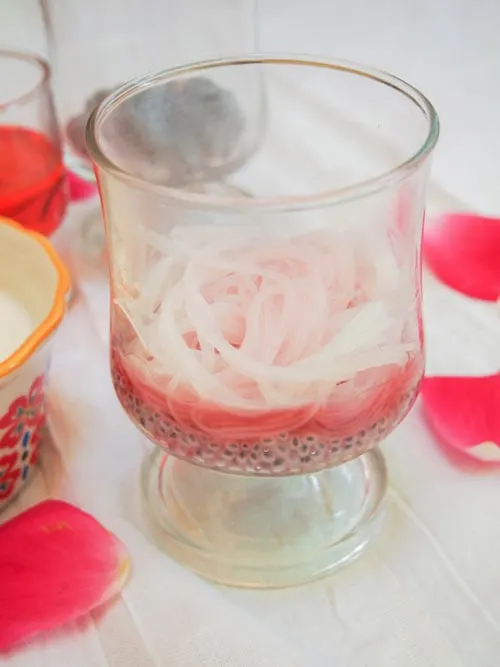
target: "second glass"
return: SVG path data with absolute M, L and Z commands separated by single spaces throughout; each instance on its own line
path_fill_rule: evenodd
M 94 181 L 94 173 L 86 150 L 84 136 L 85 124 L 93 107 L 115 88 L 133 77 L 203 58 L 217 57 L 234 52 L 253 52 L 258 49 L 257 36 L 256 0 L 112 0 L 40 0 L 48 35 L 50 58 L 53 70 L 56 105 L 63 130 L 68 167 L 86 180 Z
M 94 183 L 94 172 L 88 156 L 84 138 L 85 125 L 92 108 L 115 88 L 133 77 L 203 58 L 219 57 L 234 52 L 253 52 L 258 50 L 257 0 L 119 0 L 40 0 L 48 36 L 50 58 L 53 71 L 55 100 L 62 131 L 68 169 L 89 183 Z M 87 255 L 100 257 L 104 249 L 104 233 L 100 212 L 97 208 L 82 223 L 83 250 Z M 162 114 L 164 101 L 160 97 L 148 99 L 149 107 L 146 111 L 151 117 Z M 196 97 L 206 91 L 195 91 L 192 105 L 198 104 Z M 198 169 L 204 169 L 204 158 L 201 154 Z
M 381 526 L 387 472 L 377 445 L 402 421 L 415 400 L 425 366 L 421 312 L 420 246 L 429 158 L 438 136 L 438 119 L 429 101 L 411 86 L 387 74 L 350 64 L 294 58 L 250 56 L 192 65 L 138 79 L 106 99 L 92 115 L 87 130 L 88 146 L 96 167 L 105 218 L 112 287 L 111 360 L 114 388 L 127 414 L 159 449 L 144 465 L 143 490 L 158 539 L 166 551 L 202 575 L 224 583 L 248 586 L 279 586 L 298 583 L 327 573 L 359 555 Z M 238 161 L 254 137 L 255 81 L 264 82 L 267 101 L 261 142 L 248 161 Z M 211 165 L 186 189 L 180 168 L 195 162 L 201 152 Z M 214 92 L 195 110 L 178 93 L 209 86 Z M 154 118 L 144 111 L 162 95 L 170 114 Z M 231 174 L 221 189 L 220 174 Z M 195 133 L 189 118 L 197 116 Z

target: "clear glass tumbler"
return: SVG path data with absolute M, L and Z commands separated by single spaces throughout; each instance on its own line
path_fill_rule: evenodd
M 292 585 L 323 575 L 358 556 L 381 526 L 387 472 L 378 445 L 402 421 L 415 400 L 424 369 L 420 247 L 429 159 L 438 136 L 438 119 L 430 102 L 412 86 L 388 74 L 347 63 L 304 58 L 255 55 L 193 64 L 137 79 L 103 101 L 88 121 L 87 142 L 95 166 L 104 212 L 112 285 L 111 364 L 115 391 L 132 422 L 157 446 L 142 472 L 143 493 L 156 538 L 168 553 L 203 576 L 227 584 L 256 587 Z M 264 131 L 257 150 L 242 164 L 236 159 L 255 134 L 252 94 L 257 79 L 265 88 Z M 165 185 L 164 175 L 193 162 L 203 152 L 213 169 L 200 175 L 200 185 Z M 176 95 L 197 86 L 214 87 L 196 110 Z M 171 102 L 169 117 L 161 121 L 143 112 L 160 95 Z M 221 188 L 218 174 L 232 173 Z
M 58 128 L 56 121 L 50 83 L 50 70 L 47 62 L 33 54 L 9 50 L 0 50 L 0 215 L 14 219 L 25 227 L 47 235 L 55 231 L 63 220 L 67 204 L 66 182 Z
M 94 173 L 88 156 L 84 138 L 85 125 L 92 108 L 116 87 L 136 76 L 197 60 L 221 56 L 236 52 L 253 52 L 258 50 L 257 0 L 84 0 L 40 0 L 48 37 L 50 60 L 54 76 L 54 94 L 63 136 L 68 168 L 86 181 L 94 184 Z M 100 211 L 96 208 L 82 224 L 83 249 L 88 255 L 101 256 L 104 248 L 104 234 Z M 162 114 L 162 99 L 153 99 L 149 113 Z
M 256 0 L 84 0 L 40 0 L 48 35 L 50 58 L 53 69 L 56 104 L 63 129 L 68 166 L 83 178 L 94 181 L 94 173 L 85 147 L 84 133 L 85 124 L 92 108 L 114 88 L 136 76 L 203 58 L 218 57 L 230 53 L 257 50 L 257 33 Z

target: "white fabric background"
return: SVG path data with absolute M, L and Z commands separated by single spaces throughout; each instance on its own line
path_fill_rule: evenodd
M 419 405 L 385 445 L 391 477 L 387 526 L 381 538 L 359 562 L 331 578 L 303 587 L 283 591 L 247 592 L 213 587 L 187 572 L 156 551 L 143 537 L 136 503 L 138 466 L 145 446 L 117 404 L 109 378 L 106 343 L 106 285 L 99 271 L 84 270 L 68 247 L 72 232 L 86 208 L 82 205 L 73 211 L 57 240 L 78 281 L 77 298 L 55 341 L 51 382 L 52 421 L 57 448 L 46 451 L 43 470 L 10 513 L 48 495 L 57 494 L 84 507 L 118 533 L 132 552 L 134 575 L 119 601 L 103 616 L 95 614 L 1 661 L 9 667 L 170 667 L 497 667 L 500 663 L 500 523 L 497 518 L 500 501 L 499 476 L 466 474 L 453 468 L 440 453 L 422 421 Z M 324 53 L 386 68 L 419 86 L 437 106 L 442 122 L 442 136 L 434 162 L 431 203 L 440 208 L 471 208 L 500 215 L 500 134 L 497 127 L 500 116 L 500 4 L 492 0 L 344 0 L 262 0 L 262 49 Z M 488 373 L 500 367 L 500 317 L 497 308 L 463 299 L 426 277 L 425 306 L 429 372 L 458 373 Z M 45 51 L 34 0 L 0 0 L 0 42 Z

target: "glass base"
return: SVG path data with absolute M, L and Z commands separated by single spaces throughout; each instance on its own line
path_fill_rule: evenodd
M 80 234 L 83 254 L 89 259 L 94 261 L 102 259 L 106 248 L 106 240 L 104 223 L 100 206 L 97 203 L 94 211 L 94 209 L 83 219 L 80 229 Z M 231 185 L 209 184 L 201 190 L 206 193 L 221 195 L 221 193 L 228 196 L 236 194 L 242 197 L 249 197 L 250 195 L 244 191 Z M 72 161 L 72 167 L 75 173 L 87 180 L 93 181 L 93 175 L 90 171 L 90 180 L 87 172 L 77 169 Z
M 65 151 L 64 160 L 69 170 L 73 172 L 86 181 L 91 183 L 96 181 L 92 163 L 88 157 L 80 152 L 73 149 L 69 138 L 65 145 Z M 82 129 L 79 143 L 82 143 L 81 149 L 86 150 L 84 146 L 85 141 L 84 136 L 84 130 Z M 82 128 L 84 128 L 84 124 L 83 122 Z
M 254 588 L 284 587 L 303 583 L 326 575 L 358 557 L 381 528 L 384 516 L 383 501 L 387 483 L 387 476 L 384 458 L 377 448 L 357 458 L 335 468 L 308 475 L 263 478 L 228 474 L 198 467 L 157 450 L 145 461 L 142 478 L 146 512 L 156 544 L 167 554 L 205 578 L 227 585 Z
M 84 253 L 89 259 L 96 260 L 103 258 L 106 246 L 105 232 L 104 223 L 100 207 L 97 204 L 94 211 L 94 209 L 82 220 L 80 232 L 81 236 L 82 249 Z

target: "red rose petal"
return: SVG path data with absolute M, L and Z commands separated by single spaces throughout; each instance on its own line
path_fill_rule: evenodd
M 500 374 L 479 377 L 426 377 L 422 383 L 421 394 L 425 415 L 430 425 L 438 437 L 441 444 L 450 451 L 455 454 L 454 458 L 460 461 L 473 461 L 480 466 L 500 466 Z
M 129 559 L 122 544 L 91 516 L 62 501 L 49 500 L 30 509 L 0 527 L 0 651 L 4 651 L 43 632 L 78 618 L 109 599 L 121 589 L 129 572 Z
M 447 214 L 425 227 L 423 250 L 425 261 L 434 274 L 447 285 L 471 297 L 489 301 L 495 301 L 500 298 L 500 219 L 491 218 L 468 214 Z

